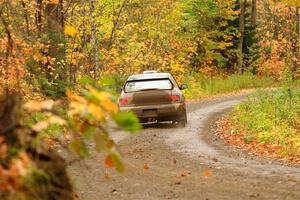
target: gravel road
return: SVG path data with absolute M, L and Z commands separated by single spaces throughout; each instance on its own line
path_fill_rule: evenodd
M 113 136 L 117 143 L 127 170 L 122 175 L 103 167 L 103 156 L 92 152 L 91 158 L 71 164 L 68 169 L 76 189 L 79 199 L 86 200 L 98 200 L 108 199 L 112 200 L 127 199 L 147 200 L 152 199 L 193 199 L 198 200 L 241 199 L 245 200 L 250 199 L 276 199 L 280 200 L 289 199 L 295 200 L 300 199 L 300 166 L 291 165 L 271 159 L 261 158 L 227 145 L 215 136 L 212 130 L 215 122 L 234 106 L 245 99 L 245 95 L 230 97 L 225 97 L 213 100 L 198 101 L 188 104 L 188 125 L 184 128 L 177 128 L 168 124 L 150 125 L 138 134 L 130 135 L 120 132 L 115 132 Z

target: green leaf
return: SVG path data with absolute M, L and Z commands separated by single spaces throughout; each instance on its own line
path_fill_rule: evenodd
M 245 138 L 244 136 L 244 141 L 246 142 L 250 142 L 254 139 L 250 136 L 246 136 Z
M 83 132 L 83 135 L 85 139 L 91 139 L 96 129 L 95 127 L 90 125 L 86 125 L 86 126 Z
M 134 113 L 130 112 L 121 112 L 114 114 L 112 117 L 115 122 L 118 126 L 126 131 L 133 132 L 131 133 L 141 130 L 142 126 L 140 124 L 138 119 L 135 115 Z
M 81 84 L 91 85 L 95 82 L 94 81 L 91 77 L 87 76 L 84 76 L 82 77 L 77 81 Z
M 108 150 L 108 148 L 106 144 L 107 144 L 108 139 L 107 135 L 106 135 L 103 133 L 96 133 L 94 136 L 95 145 L 96 151 L 101 152 L 99 151 L 104 151 Z
M 110 154 L 116 167 L 116 170 L 119 172 L 123 172 L 124 170 L 124 166 L 121 160 L 121 156 L 116 152 L 113 152 Z
M 80 140 L 76 140 L 72 141 L 69 145 L 69 148 L 77 154 L 82 157 L 86 157 L 89 156 L 89 152 L 85 144 Z
M 116 83 L 115 79 L 111 77 L 103 77 L 102 79 L 101 77 L 100 83 L 101 85 L 106 86 L 114 86 Z

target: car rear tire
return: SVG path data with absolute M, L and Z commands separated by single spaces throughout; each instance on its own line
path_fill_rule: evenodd
M 183 127 L 184 128 L 186 126 L 187 122 L 187 115 L 185 110 L 183 114 L 182 115 L 182 116 L 179 117 L 178 122 L 179 127 Z

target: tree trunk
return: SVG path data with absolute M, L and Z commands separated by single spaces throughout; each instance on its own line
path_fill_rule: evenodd
M 46 4 L 45 9 L 45 16 L 46 20 L 45 33 L 47 33 L 49 43 L 50 47 L 49 48 L 49 52 L 45 52 L 52 58 L 54 58 L 58 61 L 64 59 L 65 55 L 64 49 L 59 46 L 64 42 L 64 32 L 62 11 L 63 7 L 62 6 L 62 0 L 60 0 L 59 3 L 50 3 Z M 65 80 L 65 74 L 67 74 L 57 67 L 56 65 L 55 69 L 57 73 L 52 74 L 53 68 L 52 69 L 47 67 L 46 69 L 48 69 L 46 72 L 47 78 L 51 80 L 54 76 L 58 75 L 63 79 Z
M 6 21 L 6 17 L 4 16 L 3 15 L 2 9 L 0 12 L 0 20 L 3 25 L 5 33 L 6 33 L 7 37 L 7 46 L 6 55 L 6 59 L 7 61 L 9 57 L 12 56 L 13 53 L 14 43 L 12 36 L 11 30 L 10 27 L 9 22 Z
M 26 9 L 26 5 L 24 1 L 22 0 L 21 2 L 23 9 L 23 14 L 26 26 L 26 29 L 27 35 L 30 35 L 29 24 L 29 20 L 28 13 Z
M 299 46 L 299 43 L 298 45 L 300 38 L 300 7 L 297 7 L 296 10 L 296 27 L 297 41 L 297 46 Z
M 58 10 L 59 14 L 58 12 L 59 20 L 61 27 L 65 28 L 64 27 L 65 20 L 64 15 L 64 11 L 63 0 L 59 0 L 59 12 Z
M 296 52 L 295 51 L 296 62 L 295 62 L 293 71 L 296 72 L 297 70 L 297 68 L 300 63 L 300 43 L 299 45 L 300 41 L 300 7 L 296 7 L 296 38 L 295 42 Z M 295 74 L 294 72 L 293 74 Z
M 47 26 L 47 32 L 53 34 L 59 34 L 56 36 L 61 37 L 63 34 L 63 29 L 62 14 L 62 2 L 61 0 L 59 4 L 55 4 L 49 3 L 46 5 L 45 16 L 46 14 Z
M 99 59 L 98 52 L 99 52 L 98 45 L 97 34 L 95 18 L 95 12 L 94 14 L 95 9 L 94 4 L 94 0 L 90 0 L 90 8 L 91 24 L 92 28 L 91 35 L 91 43 L 93 48 L 94 60 L 94 77 L 95 79 L 99 78 L 100 67 L 99 63 Z
M 35 16 L 36 25 L 38 30 L 38 34 L 40 38 L 42 30 L 42 0 L 38 0 L 36 1 L 37 5 L 37 8 Z
M 239 31 L 240 35 L 238 47 L 239 59 L 238 63 L 238 67 L 239 73 L 243 73 L 243 45 L 244 41 L 245 23 L 245 16 L 246 6 L 247 0 L 240 0 L 240 8 L 239 25 Z
M 108 44 L 108 49 L 110 49 L 113 43 L 114 38 L 116 29 L 117 29 L 120 18 L 120 17 L 125 6 L 127 2 L 127 0 L 124 0 L 118 12 L 115 20 L 113 20 L 113 28 L 112 28 Z
M 252 0 L 252 4 L 251 19 L 251 25 L 253 28 L 256 24 L 257 12 L 257 0 Z
M 20 194 L 24 194 L 24 199 L 36 199 L 51 200 L 55 199 L 74 200 L 74 194 L 70 178 L 68 177 L 66 161 L 55 151 L 47 145 L 42 140 L 36 143 L 40 134 L 33 130 L 21 125 L 20 121 L 21 99 L 19 94 L 6 90 L 0 96 L 0 137 L 4 138 L 1 143 L 2 146 L 6 145 L 8 149 L 22 150 L 23 153 L 29 158 L 36 170 L 43 174 L 47 175 L 47 181 L 40 181 L 32 187 L 31 185 L 21 183 L 19 188 L 17 190 Z M 10 165 L 11 161 L 18 157 L 19 154 L 10 154 L 9 156 L 1 157 L 0 167 L 2 169 Z M 14 190 L 10 190 L 12 191 L 0 193 L 0 199 L 15 199 L 16 195 Z M 28 180 L 34 181 L 37 176 L 27 175 Z M 8 184 L 15 184 L 13 177 L 12 179 L 7 179 L 11 182 Z

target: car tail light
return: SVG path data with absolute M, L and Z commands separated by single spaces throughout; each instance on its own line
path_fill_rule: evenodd
M 180 95 L 170 95 L 169 97 L 171 101 L 176 101 L 174 102 L 179 101 L 180 101 Z
M 119 104 L 122 105 L 127 104 L 129 102 L 129 98 L 120 98 L 119 100 Z

